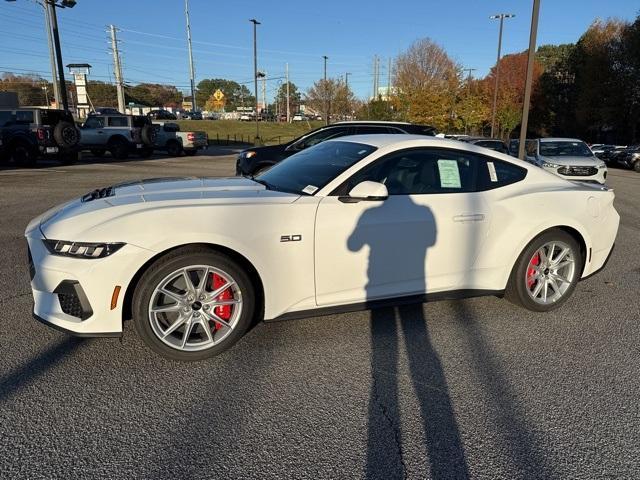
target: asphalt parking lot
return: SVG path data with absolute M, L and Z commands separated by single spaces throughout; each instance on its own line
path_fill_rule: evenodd
M 123 339 L 73 339 L 32 320 L 24 229 L 30 218 L 67 199 L 116 182 L 144 177 L 233 174 L 234 152 L 221 149 L 197 157 L 138 159 L 114 163 L 107 159 L 90 159 L 74 166 L 48 164 L 41 168 L 0 170 L 0 375 L 0 478 L 379 478 L 591 479 L 640 477 L 640 194 L 640 174 L 610 169 L 610 185 L 615 189 L 621 222 L 615 251 L 605 271 L 582 282 L 564 308 L 549 314 L 532 314 L 496 297 L 437 302 L 413 306 L 258 325 L 238 345 L 218 357 L 191 365 L 163 360 L 144 346 L 127 322 Z

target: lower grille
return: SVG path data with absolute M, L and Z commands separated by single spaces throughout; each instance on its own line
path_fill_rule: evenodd
M 66 314 L 79 318 L 83 317 L 83 311 L 82 306 L 78 297 L 74 294 L 65 294 L 59 293 L 58 297 L 62 311 Z
M 577 166 L 572 166 L 568 167 L 564 166 L 558 169 L 558 173 L 568 176 L 589 176 L 596 175 L 598 171 L 597 167 Z
M 73 280 L 64 280 L 56 288 L 53 293 L 57 294 L 61 309 L 65 314 L 85 320 L 94 314 L 84 291 L 78 282 Z

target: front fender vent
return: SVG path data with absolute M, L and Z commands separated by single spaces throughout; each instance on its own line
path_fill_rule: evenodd
M 114 187 L 107 187 L 100 189 L 96 189 L 93 191 L 88 193 L 81 197 L 81 202 L 86 202 L 94 200 L 113 196 L 115 195 L 115 191 Z

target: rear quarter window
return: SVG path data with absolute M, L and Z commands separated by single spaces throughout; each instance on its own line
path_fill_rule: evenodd
M 522 180 L 526 177 L 527 171 L 525 168 L 503 161 L 488 158 L 478 165 L 478 172 L 476 190 L 481 191 L 493 189 L 516 183 Z

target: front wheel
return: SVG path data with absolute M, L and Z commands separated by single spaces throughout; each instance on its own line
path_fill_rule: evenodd
M 635 161 L 633 165 L 633 170 L 636 172 L 640 173 L 640 159 L 639 159 Z
M 564 231 L 557 229 L 553 229 L 541 234 L 529 244 L 521 254 L 513 268 L 505 294 L 506 298 L 514 303 L 533 311 L 543 312 L 550 311 L 562 305 L 572 294 L 582 273 L 583 260 L 579 245 L 573 237 Z
M 186 247 L 171 252 L 157 260 L 142 276 L 134 295 L 132 309 L 135 329 L 146 344 L 157 353 L 169 359 L 184 361 L 197 361 L 216 355 L 229 348 L 240 339 L 251 325 L 255 308 L 255 291 L 249 276 L 239 265 L 225 255 L 200 247 Z

